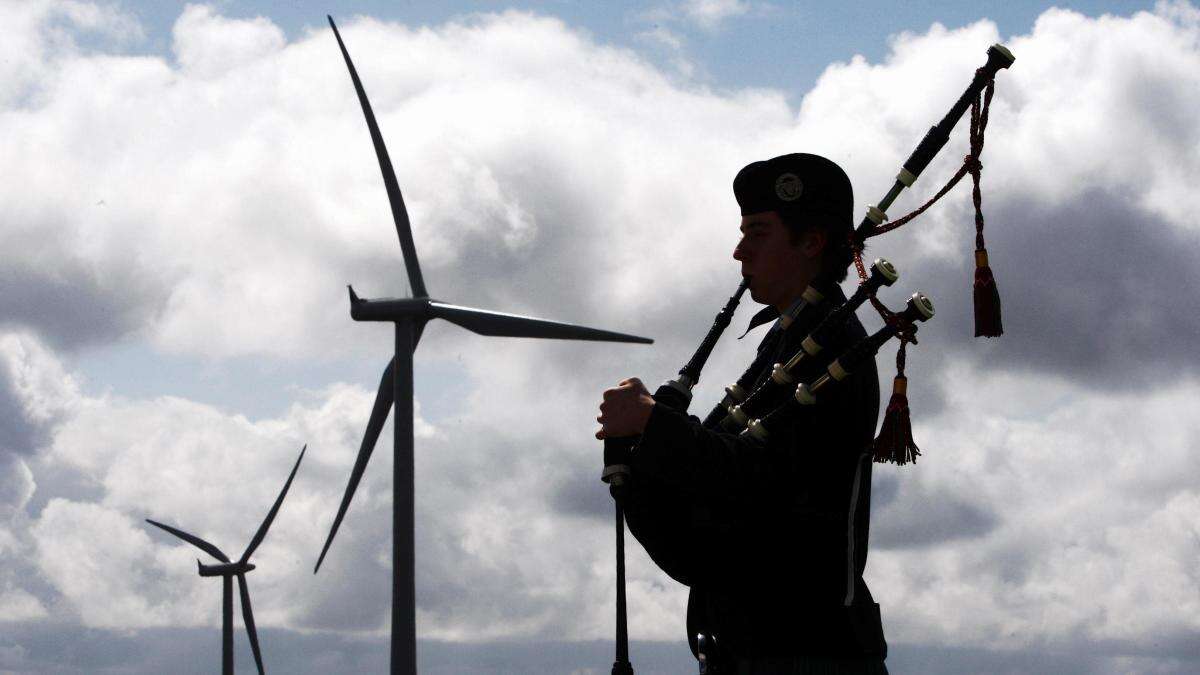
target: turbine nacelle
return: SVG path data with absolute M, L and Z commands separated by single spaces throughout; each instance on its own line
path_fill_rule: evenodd
M 631 335 L 526 316 L 450 304 L 427 297 L 366 299 L 360 298 L 349 285 L 350 312 L 353 319 L 361 321 L 394 322 L 412 322 L 416 328 L 414 343 L 419 339 L 424 323 L 433 319 L 443 319 L 480 335 L 502 337 L 523 337 L 643 343 L 652 343 L 651 339 Z
M 433 317 L 430 311 L 431 300 L 427 298 L 392 298 L 364 299 L 357 296 L 352 287 L 348 286 L 350 297 L 350 313 L 352 318 L 357 321 L 395 322 L 407 319 L 427 320 Z
M 198 569 L 200 577 L 235 576 L 244 574 L 257 568 L 254 564 L 240 561 L 210 565 L 206 565 L 197 560 Z

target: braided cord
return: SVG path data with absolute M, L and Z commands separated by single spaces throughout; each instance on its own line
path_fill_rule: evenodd
M 981 209 L 981 201 L 980 178 L 982 165 L 979 159 L 983 151 L 984 139 L 984 133 L 988 120 L 988 112 L 994 89 L 994 81 L 989 81 L 984 96 L 984 101 L 981 109 L 978 99 L 972 102 L 970 140 L 971 154 L 963 166 L 967 166 L 972 176 L 973 184 L 972 198 L 975 210 L 976 238 L 976 250 L 985 249 L 983 234 L 984 220 Z

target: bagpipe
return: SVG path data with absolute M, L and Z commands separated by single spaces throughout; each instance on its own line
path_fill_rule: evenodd
M 933 303 L 922 293 L 913 293 L 903 311 L 891 312 L 875 295 L 880 288 L 893 285 L 899 277 L 895 267 L 880 257 L 873 262 L 869 275 L 861 257 L 867 239 L 895 230 L 922 214 L 968 174 L 972 175 L 976 233 L 974 293 L 976 337 L 995 337 L 1003 334 L 999 297 L 984 241 L 980 185 L 983 142 L 996 74 L 1016 60 L 1006 47 L 996 43 L 987 50 L 987 62 L 976 70 L 970 84 L 939 123 L 932 126 L 898 172 L 894 184 L 878 203 L 869 206 L 862 222 L 849 234 L 849 244 L 860 283 L 854 294 L 837 308 L 829 308 L 820 290 L 811 285 L 791 312 L 780 317 L 780 329 L 785 331 L 795 326 L 797 313 L 811 307 L 823 313 L 820 321 L 801 343 L 801 349 L 785 362 L 773 364 L 770 377 L 748 392 L 753 383 L 741 380 L 726 388 L 724 397 L 705 422 L 718 419 L 721 431 L 740 434 L 765 442 L 776 428 L 821 399 L 824 394 L 873 357 L 889 339 L 898 337 L 897 373 L 883 423 L 870 449 L 876 462 L 914 463 L 920 452 L 912 438 L 910 414 L 906 394 L 905 356 L 907 344 L 916 344 L 917 325 L 934 317 Z M 631 456 L 639 438 L 605 438 L 603 481 L 608 484 L 616 505 L 616 655 L 612 675 L 633 675 L 628 656 L 624 562 L 624 506 L 632 489 Z M 969 154 L 945 186 L 913 212 L 890 222 L 886 212 L 898 196 L 912 185 L 949 140 L 950 131 L 970 108 Z M 718 314 L 703 341 L 676 377 L 660 386 L 653 395 L 657 405 L 686 413 L 703 367 L 730 321 L 748 282 L 744 280 Z M 828 347 L 861 305 L 869 301 L 883 319 L 884 326 L 830 359 Z M 697 635 L 695 651 L 702 673 L 714 674 L 720 671 L 720 659 L 714 652 L 714 636 Z M 820 359 L 825 371 L 810 382 L 800 381 L 801 366 Z M 653 545 L 643 540 L 649 554 L 658 562 Z M 779 403 L 783 392 L 795 392 Z

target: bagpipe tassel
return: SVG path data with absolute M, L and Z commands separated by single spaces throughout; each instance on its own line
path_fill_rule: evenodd
M 978 98 L 972 102 L 970 138 L 971 154 L 967 156 L 965 165 L 972 177 L 972 199 L 975 213 L 976 241 L 975 253 L 976 267 L 974 288 L 975 337 L 997 337 L 1003 334 L 999 294 L 990 265 L 983 233 L 985 225 L 981 207 L 981 192 L 980 185 L 982 165 L 980 159 L 984 145 L 984 132 L 988 119 L 988 112 L 994 88 L 994 82 L 989 82 L 983 95 L 982 104 Z
M 986 249 L 975 250 L 976 267 L 974 285 L 975 337 L 996 337 L 1003 334 L 1000 299 L 994 277 L 988 262 L 988 257 Z
M 881 463 L 891 462 L 900 465 L 915 462 L 920 453 L 919 449 L 913 440 L 909 405 L 906 393 L 907 379 L 904 375 L 897 375 L 894 380 L 893 393 L 887 407 L 885 417 L 879 434 L 874 443 L 874 461 Z

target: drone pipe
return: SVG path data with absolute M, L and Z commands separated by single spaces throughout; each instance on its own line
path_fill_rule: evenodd
M 827 316 L 823 320 L 801 344 L 801 349 L 784 364 L 775 364 L 771 376 L 758 386 L 742 403 L 729 406 L 727 415 L 721 422 L 721 428 L 730 433 L 737 433 L 746 426 L 753 417 L 767 411 L 762 409 L 768 402 L 777 399 L 777 394 L 785 387 L 795 385 L 798 366 L 807 359 L 818 355 L 860 306 L 882 286 L 891 286 L 898 278 L 898 273 L 893 265 L 884 258 L 876 258 L 873 264 L 871 276 L 861 284 L 852 296 Z
M 987 63 L 977 70 L 970 84 L 941 121 L 930 129 L 913 152 L 902 166 L 892 187 L 878 204 L 869 206 L 867 214 L 855 230 L 854 238 L 859 248 L 887 218 L 886 211 L 904 189 L 913 185 L 921 173 L 948 141 L 950 132 L 982 89 L 993 79 L 999 70 L 1008 68 L 1016 59 L 1011 52 L 1001 44 L 993 44 L 987 51 Z
M 776 427 L 783 420 L 792 418 L 802 407 L 815 404 L 819 393 L 825 388 L 848 377 L 873 356 L 885 342 L 899 333 L 902 327 L 932 318 L 934 314 L 932 302 L 923 294 L 915 292 L 906 305 L 906 309 L 873 334 L 860 340 L 829 365 L 824 373 L 811 384 L 801 384 L 797 387 L 795 396 L 789 398 L 763 419 L 754 419 L 743 433 L 765 442 L 770 437 L 770 429 Z

